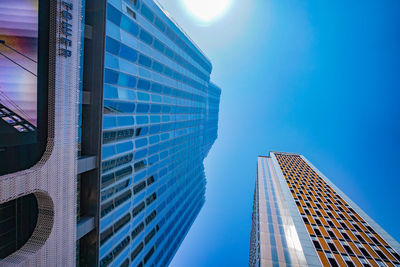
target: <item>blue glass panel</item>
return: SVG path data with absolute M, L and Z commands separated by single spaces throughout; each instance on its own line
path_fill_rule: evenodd
M 155 155 L 151 157 L 150 156 L 148 160 L 148 164 L 151 165 L 158 161 L 158 155 Z
M 138 103 L 137 106 L 136 112 L 139 113 L 147 113 L 149 109 L 149 104 Z
M 163 89 L 163 86 L 161 84 L 157 83 L 155 83 L 153 82 L 151 87 L 151 91 L 159 93 L 161 93 Z
M 149 147 L 149 155 L 151 155 L 159 151 L 159 146 L 157 143 L 156 145 Z
M 153 144 L 160 141 L 158 140 L 160 139 L 158 135 L 153 135 L 155 136 L 151 136 L 149 139 L 150 144 Z
M 169 133 L 162 133 L 164 134 L 160 134 L 162 135 L 160 136 L 162 141 L 167 140 L 169 137 Z
M 170 50 L 167 46 L 166 49 L 165 53 L 167 56 L 168 57 L 172 59 L 173 59 L 174 55 L 174 53 L 171 49 Z
M 128 32 L 134 36 L 137 36 L 139 31 L 139 28 L 137 24 L 126 16 L 124 14 L 121 19 L 121 23 L 120 27 L 124 30 Z
M 136 136 L 143 136 L 147 135 L 148 131 L 148 127 L 142 127 L 140 128 L 141 130 L 139 134 L 136 134 Z M 138 116 L 141 117 L 143 116 Z
M 161 127 L 161 132 L 167 131 L 171 129 L 171 125 L 169 124 L 162 124 Z
M 160 126 L 159 124 L 157 125 L 152 125 L 150 128 L 150 132 L 148 133 L 153 134 L 158 133 L 160 130 Z
M 172 90 L 170 87 L 165 86 L 163 92 L 165 93 L 163 94 L 170 95 Z
M 139 59 L 139 64 L 146 67 L 150 68 L 151 66 L 152 60 L 148 57 L 144 55 L 140 54 Z
M 116 147 L 117 153 L 121 153 L 129 151 L 133 149 L 133 142 L 131 141 L 127 141 L 129 142 L 120 143 L 116 145 Z
M 108 116 L 104 116 L 103 121 L 103 129 L 107 129 L 116 127 L 116 119 L 113 115 L 112 117 Z
M 163 65 L 156 61 L 153 61 L 153 64 L 152 69 L 157 72 L 162 73 L 163 71 Z
M 120 35 L 120 30 L 119 26 L 116 25 L 112 23 L 106 23 L 106 35 L 111 37 L 119 41 L 121 40 Z
M 164 151 L 160 153 L 160 160 L 161 160 L 167 157 L 168 155 L 168 151 Z
M 136 95 L 134 91 L 129 89 L 123 88 L 119 87 L 121 88 L 118 88 L 118 98 L 122 100 L 134 100 L 136 99 Z
M 114 39 L 107 36 L 106 39 L 106 51 L 110 53 L 115 55 L 119 55 L 120 47 L 120 43 Z
M 115 155 L 116 151 L 115 153 L 115 145 L 111 145 L 109 146 L 103 146 L 102 149 L 102 159 L 105 159 L 110 157 L 114 155 Z
M 159 177 L 163 177 L 167 172 L 167 168 L 165 168 L 159 171 Z
M 151 107 L 151 113 L 160 113 L 161 111 L 161 106 L 159 105 L 153 104 Z
M 120 73 L 119 76 L 118 83 L 119 85 L 132 88 L 136 86 L 136 77 L 129 75 L 128 75 L 124 73 Z
M 135 108 L 135 104 L 134 103 L 126 102 L 119 102 L 118 105 L 118 110 L 123 113 L 133 113 Z
M 121 44 L 120 53 L 119 55 L 123 58 L 128 60 L 132 62 L 136 62 L 138 57 L 138 54 L 136 50 L 129 47 L 123 44 Z
M 118 102 L 113 101 L 109 100 L 104 100 L 104 108 L 105 108 L 114 112 L 119 110 L 117 108 Z
M 141 29 L 139 37 L 140 39 L 141 40 L 149 45 L 151 45 L 153 41 L 153 39 L 152 35 L 143 29 Z
M 166 31 L 165 30 L 165 26 L 162 20 L 158 17 L 156 17 L 155 24 L 156 27 L 162 32 Z
M 172 78 L 173 76 L 173 70 L 166 66 L 164 68 L 164 73 L 167 77 L 168 76 Z
M 171 107 L 167 105 L 163 105 L 165 106 L 162 106 L 162 113 L 170 113 L 171 109 Z
M 147 138 L 143 138 L 135 140 L 135 144 L 136 148 L 139 148 L 147 145 L 148 141 L 147 142 Z
M 147 154 L 147 149 L 142 149 L 144 150 L 136 151 L 135 156 L 135 160 L 136 160 L 140 159 L 146 156 Z
M 118 92 L 116 87 L 111 86 L 107 84 L 105 84 L 104 87 L 104 92 L 103 90 L 104 98 L 118 98 Z
M 142 4 L 141 10 L 141 14 L 147 18 L 150 22 L 153 22 L 154 18 L 154 15 L 152 11 L 144 4 Z
M 119 69 L 119 59 L 111 54 L 109 53 L 105 53 L 105 62 L 104 64 L 106 68 Z
M 117 25 L 119 26 L 120 25 L 121 17 L 121 12 L 116 9 L 116 8 L 109 4 L 107 4 L 107 19 L 111 21 Z
M 150 117 L 150 122 L 153 123 L 159 123 L 160 121 L 160 116 L 154 116 L 154 115 Z
M 105 71 L 104 75 L 104 79 L 105 83 L 116 84 L 117 84 L 118 80 L 118 76 L 119 76 L 118 72 L 106 68 Z
M 138 124 L 144 124 L 148 123 L 148 117 L 146 116 L 136 116 L 136 120 Z
M 154 39 L 153 47 L 157 50 L 161 52 L 162 53 L 164 53 L 165 47 L 165 45 L 157 39 Z
M 138 83 L 137 88 L 140 89 L 148 91 L 150 88 L 150 82 L 148 80 L 140 79 L 139 79 Z
M 125 116 L 123 117 L 119 117 L 117 118 L 118 124 L 118 126 L 133 126 L 134 124 L 134 122 L 133 117 L 129 116 Z
M 150 99 L 149 94 L 147 93 L 137 91 L 139 92 L 137 92 L 138 100 L 143 101 L 149 101 Z

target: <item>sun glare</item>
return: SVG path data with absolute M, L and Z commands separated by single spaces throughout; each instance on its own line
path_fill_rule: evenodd
M 228 9 L 230 5 L 232 0 L 181 0 L 184 5 L 189 12 L 197 18 L 200 22 L 204 24 L 208 24 L 225 13 Z

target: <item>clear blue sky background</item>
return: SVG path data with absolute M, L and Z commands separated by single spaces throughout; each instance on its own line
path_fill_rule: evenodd
M 249 240 L 257 155 L 265 155 L 271 150 L 302 153 L 366 212 L 396 239 L 400 241 L 400 179 L 400 18 L 400 0 L 352 1 L 345 0 L 327 1 L 271 0 L 234 1 L 233 5 L 225 16 L 207 27 L 198 26 L 195 20 L 189 16 L 179 1 L 161 0 L 164 7 L 210 58 L 214 66 L 212 78 L 222 89 L 219 123 L 219 137 L 205 162 L 207 179 L 206 203 L 171 263 L 172 267 L 246 266 L 248 261 Z

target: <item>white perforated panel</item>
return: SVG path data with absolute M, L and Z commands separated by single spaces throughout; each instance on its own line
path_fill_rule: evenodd
M 0 177 L 0 204 L 30 193 L 35 193 L 39 206 L 39 214 L 37 226 L 30 240 L 19 250 L 0 262 L 0 266 L 74 266 L 76 249 L 76 201 L 77 133 L 79 62 L 81 18 L 81 0 L 65 0 L 73 4 L 71 26 L 72 24 L 72 36 L 71 57 L 67 58 L 58 55 L 61 17 L 62 1 L 52 1 L 52 9 L 50 31 L 50 56 L 49 91 L 49 134 L 47 148 L 41 160 L 32 168 L 16 173 L 10 174 Z

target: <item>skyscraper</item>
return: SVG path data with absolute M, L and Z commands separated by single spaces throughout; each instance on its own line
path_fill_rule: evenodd
M 249 266 L 396 266 L 400 266 L 400 245 L 342 192 L 303 156 L 299 154 L 278 152 L 270 152 L 269 156 L 259 156 L 257 163 L 257 176 L 254 197 L 250 246 Z
M 151 0 L 105 0 L 37 1 L 20 0 L 10 3 L 0 3 L 1 20 L 17 21 L 13 30 L 0 28 L 0 64 L 10 75 L 0 75 L 0 209 L 0 265 L 83 266 L 162 266 L 168 265 L 203 205 L 206 181 L 203 162 L 217 136 L 218 110 L 221 90 L 210 81 L 211 62 L 157 3 Z M 13 88 L 21 88 L 16 96 L 11 93 Z M 24 14 L 19 8 L 24 5 Z M 20 78 L 26 76 L 27 82 Z

